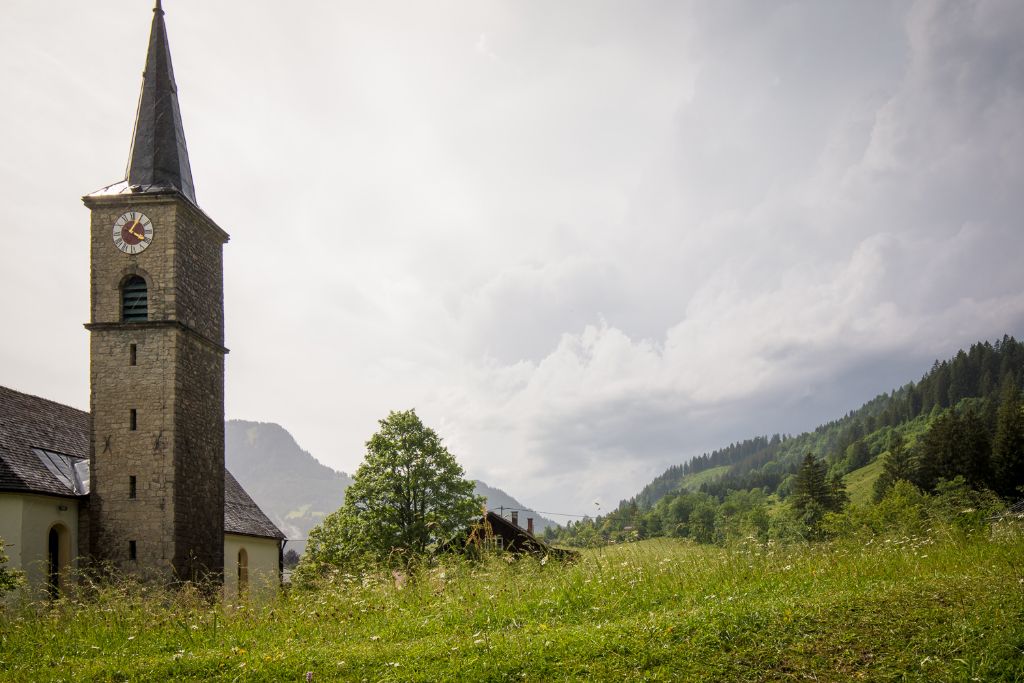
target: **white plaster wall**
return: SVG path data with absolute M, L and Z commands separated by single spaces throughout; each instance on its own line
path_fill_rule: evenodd
M 225 560 L 224 579 L 224 595 L 226 600 L 238 599 L 238 555 L 240 550 L 244 548 L 248 556 L 248 594 L 253 597 L 274 595 L 280 586 L 279 567 L 279 544 L 278 540 L 231 534 L 225 534 L 224 556 Z
M 0 537 L 6 546 L 4 550 L 9 559 L 8 566 L 15 569 L 20 569 L 22 565 L 22 545 L 21 541 L 22 525 L 22 496 L 3 492 L 0 496 Z
M 28 587 L 32 592 L 44 590 L 47 578 L 48 531 L 58 523 L 66 529 L 67 541 L 62 548 L 63 558 L 66 562 L 62 571 L 62 585 L 69 579 L 69 570 L 77 567 L 78 549 L 78 501 L 73 499 L 30 494 L 2 493 L 0 497 L 0 535 L 9 546 L 6 550 L 10 559 L 9 566 L 25 572 Z

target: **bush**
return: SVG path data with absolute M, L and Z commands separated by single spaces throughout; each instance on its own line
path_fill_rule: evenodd
M 18 588 L 23 583 L 23 574 L 19 571 L 11 569 L 5 565 L 10 560 L 4 551 L 5 545 L 2 538 L 0 538 L 0 597 Z
M 995 493 L 986 489 L 980 490 L 972 489 L 963 477 L 957 477 L 951 481 L 942 480 L 936 485 L 932 508 L 933 517 L 952 528 L 964 533 L 979 533 L 989 531 L 989 518 L 1005 509 L 1004 503 Z

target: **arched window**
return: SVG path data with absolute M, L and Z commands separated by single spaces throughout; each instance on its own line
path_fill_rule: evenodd
M 122 320 L 126 322 L 135 321 L 144 321 L 148 319 L 148 294 L 146 282 L 142 277 L 135 275 L 127 279 L 122 287 Z
M 238 590 L 239 596 L 243 595 L 247 589 L 248 579 L 248 562 L 247 551 L 243 548 L 238 551 L 238 562 L 237 566 L 238 578 Z
M 48 531 L 47 546 L 47 590 L 51 598 L 55 599 L 59 597 L 64 579 L 64 572 L 69 564 L 70 556 L 70 533 L 64 525 L 56 524 Z
M 48 536 L 48 574 L 47 587 L 51 598 L 56 600 L 59 596 L 59 572 L 60 568 L 59 557 L 59 535 L 56 528 L 50 528 Z

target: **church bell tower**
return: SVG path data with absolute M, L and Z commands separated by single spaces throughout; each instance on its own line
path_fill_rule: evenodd
M 223 246 L 230 237 L 198 207 L 187 152 L 162 7 L 158 0 L 155 8 L 126 179 L 82 198 L 91 213 L 91 320 L 86 326 L 90 333 L 91 428 L 89 526 L 89 555 L 122 571 L 168 581 L 221 578 L 224 565 L 224 383 Z

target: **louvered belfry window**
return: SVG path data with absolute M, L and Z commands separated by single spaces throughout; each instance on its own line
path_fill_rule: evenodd
M 122 290 L 122 318 L 124 322 L 137 321 L 144 321 L 148 319 L 148 295 L 146 282 L 142 277 L 133 276 L 124 283 Z

